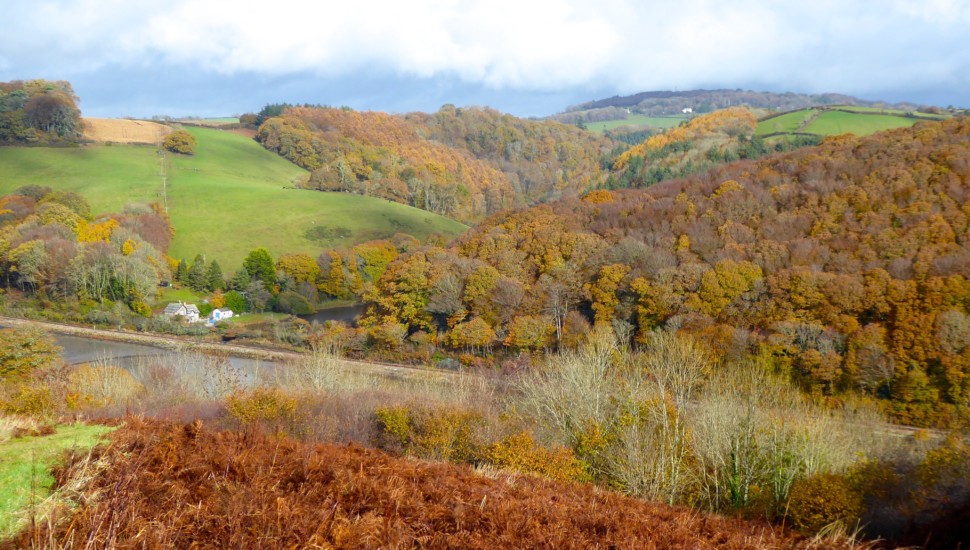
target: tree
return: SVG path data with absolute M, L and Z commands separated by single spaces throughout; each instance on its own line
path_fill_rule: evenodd
M 224 280 L 221 268 L 216 260 L 213 260 L 209 266 L 207 276 L 207 286 L 209 291 L 220 291 L 225 289 L 225 280 Z
M 272 289 L 276 283 L 276 274 L 273 260 L 268 250 L 261 247 L 250 252 L 243 262 L 243 267 L 250 277 L 260 281 L 263 285 L 265 289 Z
M 242 267 L 234 273 L 233 276 L 229 282 L 229 288 L 233 290 L 244 291 L 251 281 L 252 277 L 246 269 L 245 267 Z
M 184 258 L 179 261 L 175 276 L 175 280 L 184 284 L 187 284 L 188 280 L 188 267 L 186 262 Z
M 49 366 L 60 359 L 61 350 L 50 335 L 37 329 L 30 327 L 26 328 L 10 328 L 0 329 L 0 380 L 4 380 L 26 376 L 36 369 Z
M 197 255 L 188 271 L 187 278 L 188 285 L 194 290 L 198 292 L 204 291 L 208 285 L 207 272 L 206 264 L 202 255 Z
M 46 132 L 58 135 L 63 138 L 74 138 L 80 135 L 80 112 L 70 99 L 61 94 L 39 94 L 32 97 L 26 104 L 24 108 L 24 121 L 31 127 Z
M 316 261 L 310 256 L 306 254 L 290 254 L 281 256 L 276 265 L 277 269 L 283 272 L 292 278 L 295 283 L 311 282 L 315 282 L 320 272 L 320 268 Z
M 236 290 L 231 290 L 224 295 L 224 306 L 236 313 L 240 313 L 248 310 L 246 298 Z
M 163 147 L 167 150 L 175 153 L 189 155 L 193 155 L 197 144 L 195 137 L 185 130 L 178 130 L 166 136 L 163 142 Z

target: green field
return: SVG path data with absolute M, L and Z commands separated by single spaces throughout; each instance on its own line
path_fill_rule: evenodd
M 597 122 L 589 122 L 585 124 L 589 131 L 600 133 L 605 131 L 627 126 L 636 128 L 649 127 L 660 129 L 665 129 L 677 126 L 688 118 L 682 115 L 657 117 L 634 114 L 625 119 Z
M 0 147 L 0 194 L 7 194 L 24 185 L 32 184 L 49 186 L 56 189 L 78 192 L 87 198 L 96 212 L 118 212 L 128 203 L 148 203 L 160 200 L 161 181 L 160 174 L 160 158 L 155 148 L 150 146 L 114 145 L 90 146 L 66 148 L 21 147 Z
M 804 123 L 818 112 L 816 109 L 805 109 L 788 113 L 759 122 L 756 132 L 759 135 L 782 132 L 783 133 L 788 133 L 797 131 Z
M 14 534 L 23 523 L 23 514 L 27 512 L 32 502 L 36 504 L 48 496 L 54 480 L 49 469 L 67 449 L 75 449 L 83 453 L 96 444 L 100 436 L 114 429 L 106 426 L 93 426 L 77 424 L 59 427 L 55 434 L 47 436 L 27 437 L 13 439 L 0 443 L 0 540 Z
M 920 113 L 915 116 L 906 116 L 906 111 L 894 110 L 886 110 L 869 107 L 847 106 L 826 109 L 812 108 L 795 111 L 771 118 L 763 119 L 758 123 L 757 134 L 762 136 L 777 134 L 799 133 L 826 136 L 848 133 L 863 136 L 881 131 L 911 126 L 921 120 L 939 120 L 947 118 L 947 115 L 936 115 Z
M 217 259 L 227 275 L 238 268 L 246 254 L 258 246 L 266 247 L 275 258 L 284 253 L 304 252 L 315 256 L 324 249 L 407 233 L 424 240 L 431 232 L 453 237 L 467 228 L 453 220 L 401 204 L 357 195 L 292 189 L 296 182 L 306 176 L 307 172 L 267 150 L 248 137 L 220 130 L 193 127 L 187 129 L 199 140 L 194 157 L 168 155 L 166 162 L 167 184 L 165 196 L 175 233 L 169 255 L 191 261 L 199 253 L 208 260 Z M 40 184 L 81 193 L 98 213 L 120 211 L 126 203 L 162 201 L 161 159 L 153 147 L 117 145 L 70 148 L 42 148 L 0 147 L 0 193 L 8 193 L 25 184 Z
M 857 114 L 841 111 L 827 111 L 820 115 L 801 131 L 821 135 L 837 135 L 847 133 L 852 133 L 859 136 L 863 136 L 881 131 L 914 125 L 918 120 L 914 118 L 910 118 L 892 115 L 870 114 Z

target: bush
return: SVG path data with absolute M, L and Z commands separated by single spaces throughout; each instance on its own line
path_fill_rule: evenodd
M 297 419 L 297 400 L 281 390 L 274 388 L 259 387 L 251 390 L 239 390 L 226 397 L 225 406 L 230 417 L 247 427 L 262 426 L 278 431 L 282 431 L 286 428 L 293 428 Z
M 375 419 L 379 433 L 378 445 L 390 450 L 402 451 L 420 458 L 442 460 L 454 462 L 475 462 L 481 459 L 483 449 L 481 430 L 484 420 L 480 413 L 463 409 L 446 407 L 438 408 L 413 408 L 406 406 L 397 407 L 380 407 L 375 413 Z
M 485 458 L 489 463 L 502 468 L 507 468 L 527 473 L 532 473 L 562 481 L 587 481 L 589 477 L 583 464 L 570 449 L 563 447 L 550 450 L 539 445 L 529 433 L 523 432 L 508 437 L 489 446 Z
M 195 138 L 188 132 L 184 130 L 178 130 L 166 136 L 163 142 L 163 147 L 167 150 L 176 153 L 189 155 L 193 155 L 197 143 Z
M 829 525 L 837 522 L 847 527 L 853 527 L 859 520 L 863 511 L 863 497 L 844 476 L 833 474 L 820 474 L 794 482 L 789 497 L 787 516 L 795 527 L 808 532 L 817 532 Z
M 99 407 L 127 402 L 140 392 L 144 388 L 127 371 L 119 367 L 105 364 L 92 366 L 84 365 L 76 367 L 71 373 L 69 379 L 72 387 L 75 391 L 75 406 L 80 407 L 84 406 Z

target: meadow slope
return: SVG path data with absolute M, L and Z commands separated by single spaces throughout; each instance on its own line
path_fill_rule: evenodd
M 162 155 L 154 147 L 130 145 L 94 145 L 64 148 L 0 147 L 0 193 L 10 193 L 22 185 L 36 184 L 79 193 L 89 200 L 95 213 L 120 212 L 126 204 L 159 202 L 167 204 L 175 234 L 169 255 L 191 261 L 197 253 L 218 261 L 225 270 L 235 269 L 250 250 L 263 245 L 274 255 L 302 252 L 316 255 L 323 249 L 406 233 L 423 240 L 434 232 L 450 238 L 462 232 L 466 226 L 452 220 L 398 203 L 346 193 L 330 193 L 293 189 L 308 173 L 239 134 L 204 128 L 188 128 L 199 142 L 194 156 Z

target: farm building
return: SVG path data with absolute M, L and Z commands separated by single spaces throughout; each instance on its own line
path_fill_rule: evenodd
M 178 302 L 168 304 L 162 314 L 163 316 L 171 318 L 178 317 L 184 317 L 186 321 L 192 323 L 200 321 L 200 313 L 198 307 L 193 304 L 187 304 L 180 301 Z
M 226 308 L 222 308 L 218 309 L 215 309 L 210 313 L 208 322 L 210 324 L 214 324 L 219 321 L 230 318 L 234 316 L 234 312 L 230 309 Z

